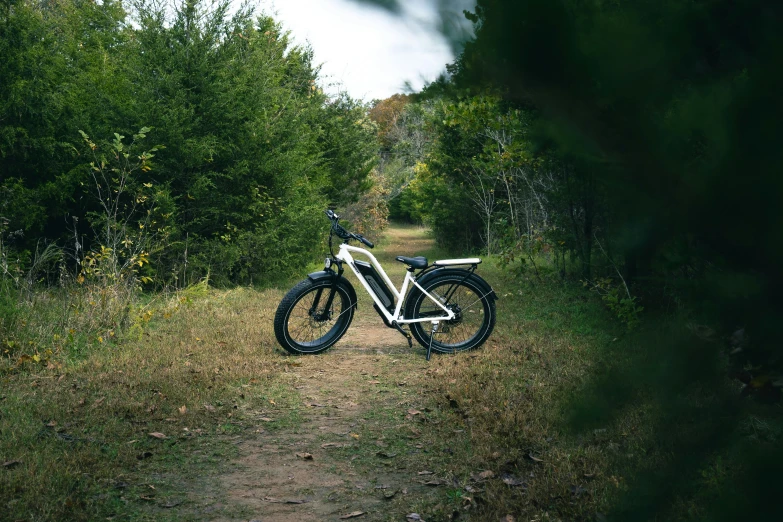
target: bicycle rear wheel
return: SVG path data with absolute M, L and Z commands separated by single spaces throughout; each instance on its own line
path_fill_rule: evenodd
M 411 333 L 422 346 L 428 347 L 432 336 L 432 350 L 441 353 L 452 353 L 473 349 L 482 345 L 493 331 L 496 319 L 494 298 L 486 293 L 481 284 L 473 279 L 479 276 L 473 275 L 466 279 L 464 274 L 454 273 L 434 277 L 423 285 L 424 290 L 438 300 L 441 304 L 455 313 L 456 317 L 449 321 L 439 321 L 433 335 L 433 323 L 428 321 L 410 324 Z M 422 292 L 412 292 L 406 304 L 405 317 L 412 319 L 442 316 L 444 311 Z
M 352 301 L 350 291 L 340 282 L 334 288 L 334 295 L 330 304 L 329 299 L 332 289 L 332 282 L 326 280 L 314 281 L 307 279 L 299 283 L 286 294 L 279 305 L 275 316 L 274 327 L 276 338 L 283 348 L 292 354 L 314 354 L 322 352 L 330 347 L 342 337 L 352 321 L 355 305 Z

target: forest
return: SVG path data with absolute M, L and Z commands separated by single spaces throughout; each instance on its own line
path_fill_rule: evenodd
M 455 460 L 494 470 L 480 478 L 450 461 L 437 461 L 454 486 L 441 497 L 423 495 L 416 520 L 783 520 L 777 495 L 783 463 L 781 403 L 783 291 L 783 193 L 781 131 L 783 5 L 768 1 L 694 0 L 480 0 L 464 15 L 473 25 L 473 37 L 461 42 L 450 31 L 444 2 L 443 34 L 452 38 L 457 57 L 424 89 L 369 102 L 326 92 L 312 48 L 296 45 L 280 23 L 248 2 L 237 9 L 228 1 L 0 0 L 0 469 L 0 506 L 20 520 L 165 519 L 160 512 L 128 507 L 123 491 L 95 501 L 101 480 L 146 483 L 140 451 L 111 446 L 60 453 L 66 417 L 84 415 L 82 441 L 135 435 L 132 418 L 185 415 L 188 393 L 203 397 L 198 425 L 224 445 L 235 411 L 217 421 L 216 408 L 259 386 L 257 411 L 284 403 L 292 426 L 303 408 L 280 373 L 311 371 L 320 355 L 297 370 L 274 348 L 268 324 L 250 332 L 230 315 L 268 314 L 263 301 L 274 300 L 325 252 L 325 208 L 339 209 L 352 229 L 377 239 L 426 230 L 438 253 L 484 257 L 500 298 L 498 341 L 474 354 L 419 367 L 409 361 L 389 382 L 421 382 L 422 390 L 451 391 L 426 409 L 407 402 L 407 419 L 433 418 L 412 432 L 441 442 L 443 426 L 466 422 L 472 437 Z M 129 389 L 164 389 L 166 377 L 142 372 L 137 379 L 108 376 L 114 364 L 130 375 L 134 349 L 153 372 L 178 362 L 155 362 L 150 338 L 189 358 L 206 336 L 168 324 L 195 325 L 221 317 L 248 343 L 217 337 L 213 345 L 242 344 L 209 384 L 189 365 L 157 399 L 112 397 L 112 420 L 65 405 L 57 422 L 50 413 L 67 380 L 99 409 L 116 377 Z M 56 485 L 31 478 L 59 461 L 71 462 Z M 402 16 L 397 0 L 355 0 Z M 165 515 L 177 519 L 211 519 L 203 511 Z M 540 371 L 548 375 L 552 393 L 536 389 Z M 359 467 L 366 436 L 354 428 Z M 31 499 L 49 496 L 52 506 L 33 508 Z M 555 464 L 534 456 L 550 445 Z M 36 440 L 53 430 L 38 458 Z M 100 462 L 123 454 L 116 469 Z M 95 474 L 94 483 L 73 476 Z

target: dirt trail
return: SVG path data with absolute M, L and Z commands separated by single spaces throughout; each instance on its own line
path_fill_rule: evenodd
M 374 421 L 372 415 L 381 410 L 402 422 L 410 408 L 415 406 L 419 397 L 417 384 L 427 367 L 423 349 L 415 343 L 412 350 L 401 334 L 384 326 L 356 281 L 352 281 L 361 295 L 354 321 L 343 339 L 325 353 L 318 356 L 293 358 L 287 377 L 305 405 L 296 427 L 265 430 L 262 422 L 256 437 L 238 442 L 240 457 L 233 472 L 219 477 L 233 514 L 239 505 L 242 516 L 222 516 L 216 520 L 295 521 L 299 522 L 337 520 L 351 513 L 363 512 L 356 520 L 405 520 L 406 508 L 432 489 L 422 484 L 417 469 L 408 469 L 384 450 L 391 442 L 380 437 L 371 443 L 378 447 L 375 454 L 359 450 L 362 427 Z M 413 255 L 429 250 L 433 245 L 421 230 L 414 228 L 393 228 L 387 235 L 385 248 L 374 251 L 394 282 L 402 281 L 404 267 L 393 260 L 395 255 Z M 407 453 L 419 452 L 414 440 L 406 446 Z

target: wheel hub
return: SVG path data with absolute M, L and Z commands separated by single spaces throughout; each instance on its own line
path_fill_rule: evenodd
M 323 310 L 325 311 L 311 313 L 311 317 L 315 323 L 322 323 L 331 320 L 332 316 L 332 310 Z
M 462 322 L 463 316 L 461 308 L 456 304 L 451 304 L 446 307 L 454 313 L 455 317 L 447 322 L 447 324 L 452 325 L 457 325 Z

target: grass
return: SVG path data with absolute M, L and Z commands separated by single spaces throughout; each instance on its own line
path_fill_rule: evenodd
M 84 358 L 53 360 L 48 366 L 33 366 L 2 376 L 0 431 L 0 460 L 20 462 L 0 470 L 0 502 L 11 520 L 89 520 L 108 517 L 159 520 L 168 516 L 150 507 L 190 501 L 189 485 L 183 477 L 201 474 L 204 468 L 223 465 L 232 455 L 232 447 L 221 442 L 225 437 L 258 423 L 257 417 L 274 418 L 264 428 L 284 430 L 298 422 L 299 397 L 281 385 L 276 375 L 286 367 L 286 360 L 276 355 L 270 319 L 281 296 L 279 291 L 258 292 L 241 288 L 229 291 L 212 291 L 202 298 L 186 298 L 143 330 L 138 340 L 126 339 L 113 344 L 95 342 Z M 175 480 L 157 480 L 166 473 L 179 477 Z
M 491 282 L 499 293 L 497 329 L 486 345 L 475 353 L 435 357 L 421 381 L 422 408 L 428 407 L 427 422 L 417 426 L 421 436 L 416 443 L 429 451 L 414 460 L 436 470 L 451 486 L 439 498 L 419 506 L 429 519 L 446 520 L 456 511 L 477 520 L 497 520 L 511 514 L 517 517 L 543 517 L 577 519 L 592 519 L 623 481 L 611 473 L 607 453 L 617 439 L 622 426 L 608 426 L 591 439 L 581 440 L 562 432 L 563 416 L 561 406 L 592 368 L 597 345 L 611 343 L 618 330 L 597 300 L 573 287 L 552 281 L 546 285 L 520 286 L 490 261 L 481 266 L 481 275 Z M 388 440 L 406 440 L 410 426 L 394 427 L 393 419 L 387 419 L 377 430 Z M 481 472 L 492 478 L 481 479 Z
M 79 350 L 53 350 L 47 360 L 18 362 L 19 353 L 5 358 L 0 385 L 0 511 L 7 520 L 202 520 L 212 517 L 211 506 L 226 502 L 218 477 L 231 469 L 241 450 L 232 442 L 264 432 L 282 442 L 310 435 L 319 445 L 334 441 L 331 435 L 309 433 L 314 415 L 328 415 L 327 409 L 310 408 L 295 385 L 295 373 L 340 361 L 332 351 L 317 357 L 286 357 L 273 339 L 272 318 L 283 291 L 241 288 L 218 290 L 201 287 L 181 294 L 157 297 L 140 309 L 141 318 L 120 335 L 98 342 L 93 333 L 73 343 Z M 499 293 L 497 328 L 487 343 L 477 351 L 424 361 L 423 350 L 374 356 L 369 373 L 346 372 L 334 389 L 319 389 L 330 400 L 339 401 L 342 386 L 361 391 L 362 403 L 346 443 L 329 450 L 324 465 L 335 473 L 355 472 L 373 483 L 385 474 L 407 476 L 412 488 L 407 496 L 380 489 L 377 495 L 387 494 L 384 513 L 368 514 L 367 520 L 397 520 L 414 511 L 431 520 L 500 520 L 511 514 L 517 520 L 594 520 L 628 485 L 628 467 L 644 461 L 650 468 L 663 461 L 664 449 L 656 446 L 650 427 L 655 411 L 638 402 L 630 402 L 623 414 L 579 433 L 568 429 L 569 404 L 592 375 L 600 375 L 629 348 L 627 330 L 611 318 L 596 295 L 552 277 L 541 282 L 516 278 L 489 259 L 478 271 Z M 431 259 L 449 256 L 433 249 L 425 230 L 405 229 L 417 239 L 401 241 L 392 230 L 377 252 L 395 282 L 401 280 L 403 266 L 393 261 L 395 255 L 427 254 Z M 704 470 L 704 481 L 725 480 L 725 464 L 719 461 Z M 242 505 L 219 512 L 222 518 L 247 516 Z M 338 503 L 353 499 L 353 494 L 335 492 L 328 497 Z M 16 320 L 36 325 L 32 308 Z M 359 310 L 370 309 L 369 299 L 360 292 Z M 39 330 L 41 338 L 58 334 L 53 330 Z M 300 483 L 300 494 L 315 491 Z

